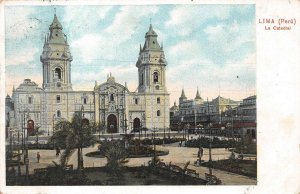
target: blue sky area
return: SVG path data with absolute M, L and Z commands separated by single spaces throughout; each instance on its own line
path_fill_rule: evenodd
M 137 87 L 137 70 L 135 66 L 138 56 L 140 44 L 144 45 L 144 36 L 149 27 L 150 19 L 154 29 L 158 34 L 158 41 L 163 43 L 166 58 L 168 62 L 167 71 L 167 85 L 170 96 L 171 104 L 178 99 L 183 86 L 188 98 L 194 98 L 198 87 L 202 97 L 211 99 L 219 95 L 239 100 L 255 93 L 256 74 L 255 5 L 171 5 L 107 6 L 84 6 L 75 5 L 71 6 L 5 6 L 5 15 L 6 93 L 11 94 L 13 85 L 17 86 L 26 78 L 30 78 L 41 86 L 42 80 L 42 65 L 39 59 L 42 52 L 45 36 L 52 21 L 56 8 L 56 15 L 63 26 L 63 30 L 68 39 L 73 57 L 72 68 L 72 81 L 74 90 L 92 90 L 96 79 L 100 83 L 105 82 L 107 74 L 111 72 L 118 82 L 122 84 L 126 81 L 130 90 L 134 91 Z

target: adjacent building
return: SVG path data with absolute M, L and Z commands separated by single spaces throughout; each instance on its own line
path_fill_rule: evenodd
M 202 129 L 207 132 L 208 128 L 212 130 L 214 134 L 221 133 L 233 133 L 237 135 L 243 135 L 247 133 L 251 133 L 252 137 L 256 139 L 256 96 L 251 96 L 246 98 L 241 101 L 235 101 L 231 99 L 219 96 L 215 98 L 210 101 L 202 99 L 197 88 L 196 97 L 193 99 L 188 100 L 183 89 L 179 100 L 179 104 L 177 107 L 176 102 L 170 109 L 170 125 L 172 130 L 179 130 L 186 129 L 187 127 L 191 130 L 200 130 Z

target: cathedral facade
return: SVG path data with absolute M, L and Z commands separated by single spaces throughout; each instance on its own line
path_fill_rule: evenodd
M 126 86 L 116 82 L 116 80 L 111 74 L 107 76 L 107 82 L 100 84 L 95 80 L 94 90 L 89 91 L 75 91 L 72 89 L 71 74 L 71 65 L 73 58 L 71 54 L 67 39 L 63 32 L 63 28 L 55 14 L 53 21 L 49 28 L 49 32 L 45 38 L 43 49 L 40 59 L 43 69 L 43 82 L 40 88 L 35 82 L 30 79 L 26 79 L 18 87 L 13 89 L 12 96 L 6 96 L 6 126 L 15 130 L 22 130 L 28 123 L 28 121 L 33 121 L 36 128 L 49 134 L 54 133 L 54 124 L 62 120 L 66 120 L 71 121 L 76 112 L 83 111 L 84 118 L 99 126 L 99 130 L 105 133 L 123 133 L 127 130 L 144 128 L 161 130 L 169 127 L 169 95 L 167 91 L 165 73 L 167 63 L 164 54 L 163 47 L 158 44 L 157 35 L 151 24 L 148 31 L 145 35 L 145 42 L 143 47 L 140 47 L 139 56 L 136 64 L 138 75 L 138 89 L 134 92 L 130 92 Z

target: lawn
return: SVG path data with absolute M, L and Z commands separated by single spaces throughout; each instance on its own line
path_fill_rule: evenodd
M 234 173 L 243 175 L 255 178 L 257 178 L 257 161 L 255 160 L 242 160 L 234 159 L 236 160 L 231 159 L 227 159 L 225 160 L 213 161 L 212 164 L 213 168 L 219 169 L 227 171 Z M 201 164 L 204 166 L 209 166 L 209 164 L 208 162 Z

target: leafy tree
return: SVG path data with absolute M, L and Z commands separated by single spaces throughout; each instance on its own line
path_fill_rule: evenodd
M 73 118 L 71 122 L 64 120 L 58 122 L 55 126 L 55 131 L 53 135 L 50 140 L 50 143 L 54 143 L 56 147 L 65 148 L 65 149 L 61 156 L 60 161 L 62 167 L 66 166 L 73 152 L 77 149 L 78 170 L 83 167 L 82 160 L 82 148 L 90 146 L 96 144 L 96 137 L 92 134 L 93 129 L 93 125 L 87 124 L 83 122 L 82 112 L 78 112 L 80 113 L 75 113 Z

